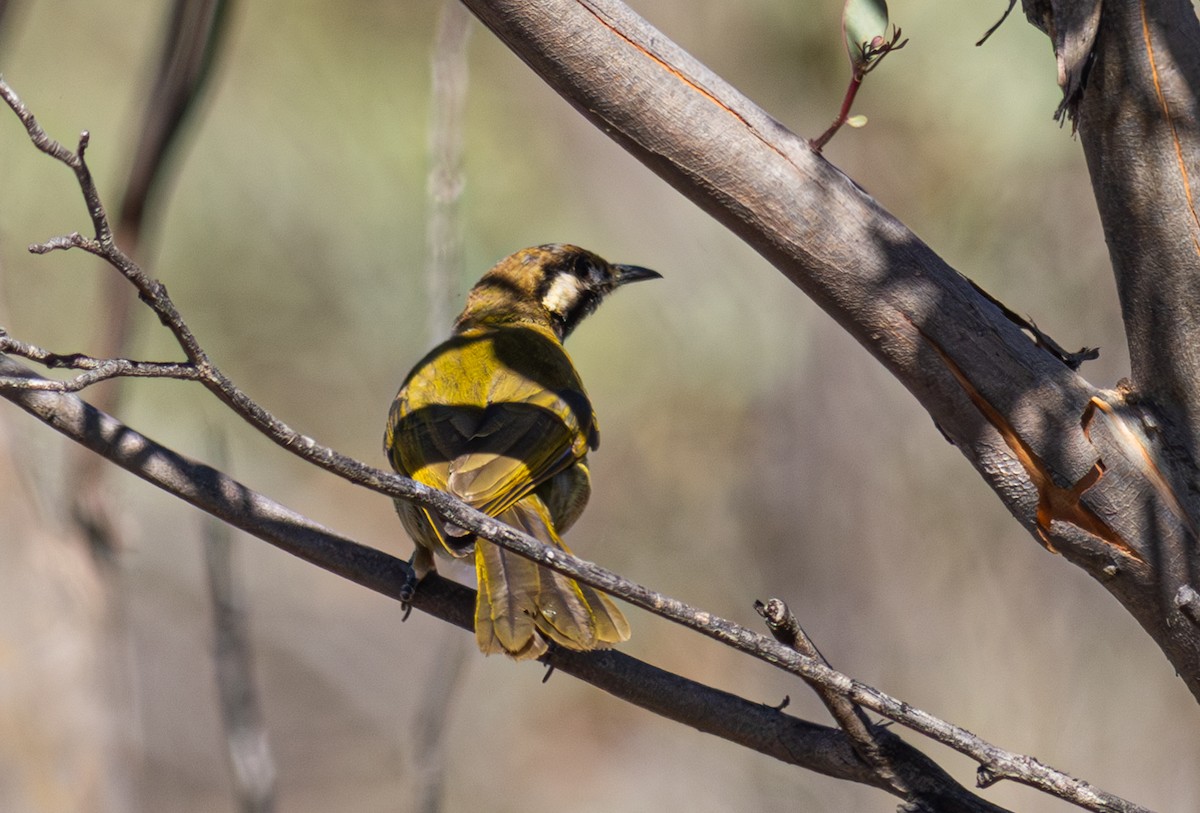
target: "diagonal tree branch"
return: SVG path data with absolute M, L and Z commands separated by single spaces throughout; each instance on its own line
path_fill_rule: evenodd
M 409 599 L 407 591 L 412 572 L 408 564 L 385 553 L 347 540 L 257 493 L 220 472 L 159 445 L 68 393 L 0 386 L 0 395 L 64 434 L 139 477 L 253 535 L 330 572 L 467 629 L 473 625 L 473 591 L 431 573 Z M 980 780 L 989 784 L 1004 778 L 1034 787 L 1090 810 L 1135 813 L 1143 808 L 1051 768 L 1037 760 L 997 748 L 966 731 L 833 670 L 753 631 L 631 582 L 591 564 L 550 548 L 448 497 L 437 510 L 456 523 L 546 566 L 581 580 L 835 692 L 860 705 L 933 738 L 981 762 Z M 544 662 L 640 706 L 792 764 L 897 793 L 896 789 L 857 757 L 852 742 L 843 732 L 801 721 L 768 706 L 750 702 L 663 671 L 613 651 L 577 653 L 554 648 Z M 1001 811 L 961 788 L 927 757 L 886 730 L 878 733 L 884 754 L 920 798 L 939 800 L 941 811 Z M 0 355 L 0 374 L 9 378 L 36 377 L 28 368 Z M 405 478 L 384 475 L 398 486 Z
M 1026 335 L 991 300 L 947 264 L 844 174 L 811 151 L 806 140 L 787 130 L 617 0 L 464 0 L 474 13 L 550 86 L 640 161 L 756 249 L 876 356 L 914 395 L 1017 518 L 1041 542 L 1083 568 L 1123 603 L 1157 642 L 1194 695 L 1200 700 L 1200 629 L 1162 597 L 1194 583 L 1196 570 L 1164 567 L 1165 561 L 1192 561 L 1178 552 L 1195 549 L 1190 530 L 1200 512 L 1191 502 L 1183 503 L 1192 520 L 1171 511 L 1179 495 L 1165 493 L 1133 467 L 1118 473 L 1106 461 L 1123 452 L 1084 432 L 1080 420 L 1095 397 L 1110 404 L 1122 423 L 1156 422 L 1153 412 L 1125 402 L 1122 393 L 1102 393 Z M 1153 461 L 1162 454 L 1152 433 L 1142 435 L 1139 457 Z

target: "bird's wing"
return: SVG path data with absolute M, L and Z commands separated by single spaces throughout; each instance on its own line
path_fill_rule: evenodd
M 435 488 L 445 489 L 449 474 L 449 462 L 462 453 L 467 438 L 472 435 L 483 409 L 452 408 L 437 404 L 415 405 L 403 391 L 394 402 L 390 413 L 385 445 L 390 461 L 397 471 Z
M 488 331 L 457 337 L 431 353 L 428 362 L 414 373 L 393 404 L 386 445 L 395 468 L 433 487 L 450 491 L 471 505 L 495 517 L 548 480 L 581 460 L 597 440 L 592 406 L 569 359 L 557 341 L 537 330 L 523 327 Z
M 468 503 L 493 516 L 498 515 L 545 482 L 582 459 L 587 451 L 586 436 L 570 404 L 555 393 L 531 384 L 525 391 L 516 393 L 522 400 L 506 400 L 489 404 L 468 443 L 468 451 L 449 462 L 447 488 Z

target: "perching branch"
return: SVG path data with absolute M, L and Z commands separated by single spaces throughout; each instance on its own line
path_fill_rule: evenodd
M 299 558 L 399 602 L 413 575 L 408 563 L 335 534 L 217 471 L 160 445 L 88 405 L 73 394 L 4 387 L 0 394 L 68 437 L 155 486 Z M 546 660 L 559 671 L 577 676 L 617 696 L 678 721 L 744 745 L 781 760 L 844 779 L 876 785 L 869 772 L 858 768 L 850 746 L 840 732 L 800 721 L 762 704 L 747 701 L 676 676 L 612 651 L 581 654 L 552 649 Z M 409 601 L 415 608 L 467 630 L 473 629 L 473 591 L 434 574 L 427 575 Z M 37 378 L 32 371 L 6 357 L 0 357 L 0 373 L 11 378 Z M 455 521 L 478 524 L 466 511 Z M 921 758 L 916 751 L 908 751 L 913 759 Z
M 406 594 L 413 573 L 407 562 L 341 537 L 221 473 L 158 444 L 90 406 L 73 394 L 30 388 L 0 387 L 0 395 L 70 438 L 148 482 L 241 529 L 323 569 L 468 630 L 473 626 L 473 591 L 431 573 L 413 594 Z M 1132 813 L 1142 808 L 1026 757 L 1000 749 L 966 731 L 839 673 L 753 631 L 636 584 L 592 564 L 551 548 L 446 496 L 431 501 L 447 519 L 524 556 L 808 680 L 976 759 L 990 782 L 1009 778 L 1093 810 Z M 856 755 L 852 741 L 842 732 L 801 721 L 763 704 L 747 701 L 660 670 L 615 651 L 578 653 L 552 647 L 545 663 L 656 713 L 807 769 L 896 792 Z M 904 775 L 920 777 L 927 796 L 936 790 L 944 810 L 998 813 L 1002 810 L 960 788 L 925 755 L 888 732 L 883 740 L 888 760 Z M 0 355 L 0 372 L 6 379 L 37 378 L 31 370 Z M 376 490 L 399 493 L 404 478 L 379 472 L 386 484 Z

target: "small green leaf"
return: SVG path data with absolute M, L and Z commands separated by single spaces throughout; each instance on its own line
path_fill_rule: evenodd
M 867 116 L 859 114 L 861 115 L 850 116 L 845 122 L 846 125 L 852 128 L 863 128 L 868 122 Z
M 843 11 L 842 26 L 846 48 L 852 67 L 857 71 L 865 68 L 869 61 L 863 55 L 863 45 L 877 40 L 885 41 L 889 18 L 886 0 L 846 0 Z

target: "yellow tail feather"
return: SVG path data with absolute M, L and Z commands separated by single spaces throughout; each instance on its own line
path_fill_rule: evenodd
M 476 567 L 479 586 L 476 610 L 476 637 L 483 653 L 503 652 L 518 660 L 540 657 L 546 651 L 548 640 L 573 650 L 605 648 L 630 638 L 630 628 L 627 621 L 610 599 L 592 588 L 534 563 L 484 540 L 476 541 Z M 545 504 L 535 495 L 529 495 L 500 515 L 498 519 L 554 547 L 569 552 L 554 530 Z

